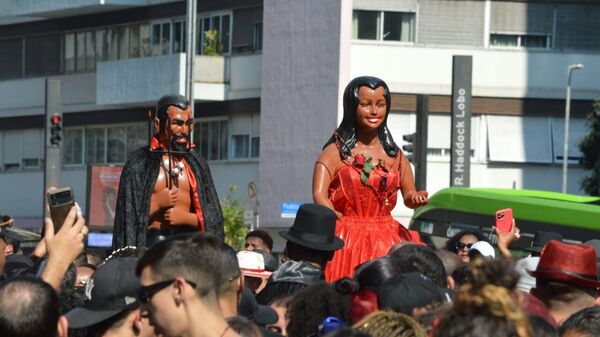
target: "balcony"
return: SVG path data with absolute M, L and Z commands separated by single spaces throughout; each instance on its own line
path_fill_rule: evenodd
M 8 16 L 28 16 L 48 18 L 67 16 L 75 14 L 79 15 L 102 12 L 127 8 L 135 6 L 143 6 L 148 5 L 148 0 L 10 0 Z
M 576 73 L 573 82 L 573 99 L 593 99 L 599 95 L 600 79 L 594 70 L 600 68 L 600 55 L 592 53 L 583 53 L 546 50 L 472 49 L 439 48 L 423 46 L 404 46 L 360 41 L 351 43 L 351 76 L 370 74 L 385 79 L 392 92 L 417 93 L 425 93 L 441 95 L 451 94 L 452 80 L 452 55 L 473 55 L 473 95 L 485 97 L 521 97 L 559 99 L 564 99 L 566 80 L 566 69 L 569 64 L 578 63 L 585 63 L 585 69 Z
M 159 56 L 103 62 L 97 63 L 97 105 L 111 105 L 146 104 L 155 102 L 157 98 L 167 94 L 185 94 L 185 72 L 186 58 L 184 53 Z M 194 72 L 194 100 L 213 101 L 247 98 L 260 96 L 261 55 L 235 56 L 211 56 L 199 55 L 195 57 Z

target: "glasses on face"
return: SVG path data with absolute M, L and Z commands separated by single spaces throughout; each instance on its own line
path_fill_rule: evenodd
M 469 243 L 467 244 L 462 242 L 458 242 L 456 245 L 456 249 L 459 250 L 461 250 L 465 248 L 470 249 L 473 244 L 474 243 Z
M 151 285 L 145 286 L 140 286 L 137 293 L 138 299 L 142 304 L 148 303 L 155 294 L 168 286 L 176 281 L 175 279 L 167 280 L 155 283 Z M 185 280 L 192 288 L 196 288 L 196 283 L 186 280 Z

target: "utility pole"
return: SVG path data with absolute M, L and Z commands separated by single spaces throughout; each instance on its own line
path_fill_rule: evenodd
M 193 76 L 194 70 L 194 61 L 196 45 L 196 0 L 187 0 L 187 2 L 186 41 L 187 48 L 186 49 L 186 88 L 185 97 L 189 100 L 192 113 L 192 117 L 194 117 L 194 94 L 193 90 L 194 80 Z
M 61 81 L 58 79 L 45 79 L 45 86 L 45 151 L 44 190 L 44 200 L 43 205 L 45 205 L 45 192 L 51 187 L 60 187 L 61 170 L 62 160 L 62 122 Z M 46 210 L 44 206 L 44 213 L 47 217 Z
M 428 119 L 429 109 L 428 101 L 429 95 L 417 95 L 416 116 L 417 119 L 416 124 L 416 140 L 415 157 L 416 161 L 415 174 L 415 185 L 417 190 L 426 190 L 427 170 L 427 155 Z
M 562 185 L 562 193 L 567 193 L 567 180 L 568 158 L 568 142 L 569 132 L 570 112 L 571 90 L 571 82 L 572 72 L 575 70 L 581 69 L 585 66 L 582 64 L 573 64 L 568 66 L 567 73 L 566 103 L 565 110 L 565 121 L 563 155 Z

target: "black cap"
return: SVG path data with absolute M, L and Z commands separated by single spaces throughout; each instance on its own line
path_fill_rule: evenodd
M 416 272 L 411 272 L 394 276 L 383 283 L 380 287 L 378 293 L 378 301 L 380 310 L 386 309 L 410 315 L 414 309 L 426 306 L 430 304 L 437 303 L 450 302 L 451 298 L 447 290 L 439 287 L 424 275 Z
M 534 253 L 541 253 L 542 250 L 546 243 L 552 240 L 562 241 L 562 235 L 558 233 L 545 231 L 536 231 L 531 246 L 528 250 Z
M 238 314 L 252 321 L 258 325 L 263 326 L 274 324 L 278 321 L 279 318 L 277 312 L 269 306 L 259 305 L 251 291 L 247 288 L 245 286 L 242 295 L 241 300 L 238 306 Z
M 271 254 L 263 250 L 259 249 L 253 249 L 253 251 L 258 253 L 262 255 L 264 259 L 265 266 L 265 270 L 267 271 L 274 272 L 279 266 L 277 259 Z
M 117 315 L 126 310 L 137 308 L 139 304 L 137 297 L 137 291 L 140 285 L 139 279 L 135 274 L 135 269 L 138 259 L 133 257 L 125 257 L 111 260 L 100 266 L 86 286 L 86 300 L 83 307 L 76 308 L 68 312 L 66 316 L 70 327 L 75 329 L 79 328 L 88 327 L 102 322 Z

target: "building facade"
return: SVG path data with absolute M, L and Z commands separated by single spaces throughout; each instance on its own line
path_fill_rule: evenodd
M 452 55 L 473 56 L 473 115 L 471 123 L 471 187 L 525 188 L 560 191 L 561 185 L 566 69 L 569 64 L 582 63 L 586 67 L 573 73 L 569 159 L 569 193 L 581 194 L 578 183 L 584 172 L 577 167 L 577 141 L 585 132 L 585 114 L 592 110 L 591 103 L 600 93 L 600 80 L 594 71 L 600 68 L 600 7 L 590 2 L 551 1 L 317 0 L 217 0 L 198 2 L 198 33 L 194 76 L 195 126 L 194 141 L 209 163 L 221 198 L 227 197 L 232 183 L 239 188 L 232 197 L 240 199 L 250 212 L 258 210 L 260 227 L 288 227 L 292 220 L 281 217 L 282 203 L 311 202 L 311 178 L 314 161 L 341 118 L 341 91 L 352 77 L 369 74 L 385 79 L 392 92 L 392 110 L 388 123 L 397 144 L 402 145 L 402 135 L 415 131 L 416 94 L 430 94 L 429 111 L 427 188 L 430 194 L 449 185 Z M 123 165 L 128 153 L 148 142 L 147 112 L 161 94 L 185 92 L 185 1 L 130 0 L 126 1 L 79 0 L 67 2 L 9 0 L 0 5 L 0 46 L 0 184 L 7 193 L 0 194 L 0 213 L 9 213 L 25 224 L 39 224 L 43 208 L 44 78 L 61 78 L 64 127 L 62 146 L 62 184 L 74 187 L 76 198 L 85 207 L 87 164 Z M 252 200 L 246 193 L 250 181 L 258 186 L 258 196 Z M 406 222 L 411 211 L 398 206 L 394 214 Z

